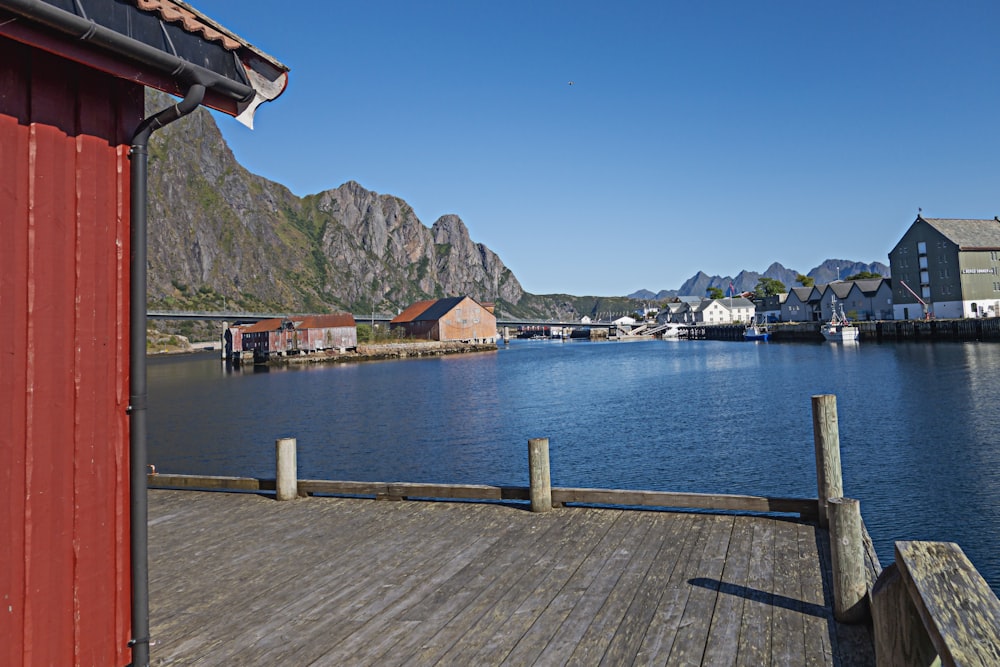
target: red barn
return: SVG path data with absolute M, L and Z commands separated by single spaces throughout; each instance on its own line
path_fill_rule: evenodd
M 412 304 L 389 322 L 392 330 L 403 330 L 408 337 L 437 341 L 461 341 L 473 343 L 495 343 L 497 336 L 496 320 L 492 305 L 484 305 L 467 296 L 423 301 Z
M 289 318 L 273 318 L 246 325 L 233 326 L 228 329 L 226 355 L 229 359 L 239 359 L 244 351 L 253 353 L 255 360 L 265 360 L 272 356 L 282 356 L 290 354 L 307 354 L 332 349 L 352 349 L 357 347 L 357 328 L 353 315 L 348 313 L 300 316 Z
M 145 559 L 131 556 L 145 532 L 145 475 L 136 473 L 135 439 L 145 426 L 145 304 L 145 254 L 145 141 L 158 124 L 168 123 L 202 103 L 250 122 L 257 106 L 283 92 L 288 69 L 183 3 L 170 0 L 0 0 L 0 270 L 0 317 L 6 326 L 0 365 L 0 665 L 119 665 L 148 663 L 144 588 L 137 574 Z M 187 101 L 143 123 L 144 86 L 189 96 Z
M 307 316 L 296 322 L 297 342 L 298 349 L 303 352 L 312 352 L 337 348 L 349 349 L 357 347 L 357 331 L 356 322 L 352 314 L 346 313 L 336 313 L 332 314 Z

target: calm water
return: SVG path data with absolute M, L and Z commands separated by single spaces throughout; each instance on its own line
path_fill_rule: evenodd
M 325 479 L 527 485 L 527 439 L 549 437 L 553 485 L 816 497 L 810 396 L 829 392 L 838 396 L 845 495 L 861 499 L 862 511 L 883 563 L 890 562 L 894 539 L 957 541 L 995 589 L 1000 591 L 1000 438 L 995 399 L 1000 393 L 1000 344 L 790 344 L 701 341 L 652 341 L 631 343 L 516 342 L 496 353 L 281 370 L 226 370 L 219 360 L 207 356 L 151 360 L 149 368 L 149 460 L 164 472 L 273 477 L 274 439 L 297 436 L 300 477 Z

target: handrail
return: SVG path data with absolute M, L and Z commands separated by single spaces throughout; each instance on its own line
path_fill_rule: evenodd
M 877 664 L 904 667 L 932 664 L 938 658 L 943 666 L 991 667 L 1000 664 L 1000 600 L 957 544 L 944 542 L 900 541 L 895 544 L 895 562 L 883 571 L 871 592 L 871 603 Z
M 657 507 L 728 511 L 795 514 L 806 520 L 815 519 L 817 514 L 816 499 L 753 496 L 730 494 L 707 494 L 652 491 L 552 487 L 551 492 L 553 503 L 567 503 L 639 507 Z M 497 501 L 510 500 L 530 500 L 529 487 L 455 484 L 318 480 L 298 480 L 297 488 L 300 495 L 313 494 L 374 497 L 378 499 L 400 500 L 413 498 Z M 275 491 L 275 479 L 152 473 L 148 477 L 148 488 L 177 488 L 231 491 Z

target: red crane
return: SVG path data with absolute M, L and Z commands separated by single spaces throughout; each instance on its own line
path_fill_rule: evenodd
M 904 281 L 900 280 L 899 282 L 909 293 L 913 295 L 922 306 L 924 314 L 924 319 L 929 321 L 930 317 L 930 309 L 929 305 L 908 286 Z

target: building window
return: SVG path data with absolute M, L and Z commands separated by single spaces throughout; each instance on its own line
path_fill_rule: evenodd
M 924 269 L 928 268 L 928 260 L 926 256 L 921 256 L 919 259 L 919 265 L 921 269 Z
M 928 285 L 924 285 L 921 290 L 922 292 L 922 297 L 925 299 L 929 299 L 931 296 L 930 292 L 930 288 Z
M 922 255 L 925 255 L 927 251 L 926 248 L 926 242 L 920 241 L 922 242 L 918 242 L 918 253 Z

